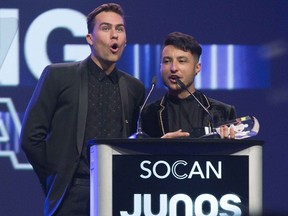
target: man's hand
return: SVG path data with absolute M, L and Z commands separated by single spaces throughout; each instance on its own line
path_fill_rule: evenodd
M 226 124 L 225 126 L 221 126 L 219 132 L 220 137 L 223 139 L 235 139 L 235 132 L 233 127 L 228 127 Z
M 180 129 L 178 130 L 173 132 L 169 132 L 163 135 L 161 138 L 177 138 L 188 137 L 191 135 L 187 132 L 183 132 L 182 129 Z

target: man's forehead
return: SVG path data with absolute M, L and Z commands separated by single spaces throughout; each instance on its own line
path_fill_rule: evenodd
M 188 57 L 193 55 L 188 51 L 185 51 L 181 49 L 171 45 L 169 45 L 164 47 L 162 53 L 162 57 Z
M 99 25 L 103 23 L 113 24 L 113 25 L 117 24 L 118 25 L 122 25 L 120 24 L 124 25 L 124 21 L 121 15 L 118 14 L 114 12 L 108 11 L 109 12 L 104 11 L 95 16 L 95 24 L 97 24 Z

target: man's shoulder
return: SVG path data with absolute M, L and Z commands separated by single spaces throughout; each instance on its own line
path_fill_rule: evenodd
M 236 109 L 235 106 L 212 98 L 209 98 L 210 105 L 209 112 L 211 112 L 215 119 L 219 118 L 217 119 L 219 120 L 215 120 L 215 124 L 217 122 L 223 122 L 234 119 L 237 117 Z M 215 117 L 218 116 L 217 118 Z
M 229 108 L 233 106 L 234 105 L 231 105 L 222 101 L 214 99 L 214 98 L 207 97 L 209 102 L 211 103 L 209 104 L 213 107 L 214 106 L 230 107 Z
M 160 98 L 148 103 L 145 108 L 146 112 L 153 112 L 158 111 L 161 107 L 162 102 L 163 104 L 163 98 L 164 97 Z
M 119 78 L 120 79 L 124 78 L 127 82 L 127 84 L 135 85 L 140 86 L 143 88 L 144 88 L 144 86 L 141 80 L 140 80 L 136 78 L 130 74 L 122 70 L 117 69 L 118 74 Z
M 127 79 L 135 80 L 139 81 L 139 80 L 127 72 L 119 69 L 117 69 L 117 70 L 119 77 L 123 77 L 122 76 L 126 78 Z
M 55 63 L 51 64 L 48 66 L 46 67 L 49 67 L 53 69 L 70 69 L 77 68 L 81 66 L 85 66 L 87 62 L 87 59 L 83 59 L 85 60 L 72 62 L 67 62 Z
M 68 78 L 69 76 L 70 78 L 74 77 L 74 75 L 78 77 L 83 71 L 87 71 L 87 59 L 85 59 L 81 61 L 72 62 L 68 62 L 54 63 L 49 65 L 45 67 L 42 73 L 42 75 L 48 76 L 47 75 L 55 77 L 59 77 L 63 76 Z
M 223 107 L 231 107 L 233 106 L 229 104 L 224 102 L 217 99 L 211 98 L 213 97 L 208 96 L 200 91 L 198 89 L 195 93 L 197 98 L 201 100 L 200 101 L 205 105 L 203 106 L 210 107 L 216 107 L 214 106 Z
M 82 73 L 86 71 L 87 71 L 87 65 L 85 60 L 82 61 L 73 62 L 69 62 L 55 63 L 49 65 L 44 68 L 41 74 L 41 77 L 46 80 L 64 80 L 68 82 L 71 81 L 79 80 Z

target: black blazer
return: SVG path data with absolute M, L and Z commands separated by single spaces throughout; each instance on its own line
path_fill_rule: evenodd
M 40 78 L 26 111 L 23 123 L 20 139 L 22 147 L 27 157 L 38 177 L 46 195 L 45 204 L 45 215 L 51 215 L 56 211 L 71 181 L 79 162 L 82 147 L 84 140 L 88 101 L 88 71 L 87 66 L 88 58 L 80 62 L 53 64 L 45 68 Z M 131 134 L 136 133 L 136 126 L 140 107 L 143 102 L 145 94 L 145 89 L 142 83 L 135 78 L 123 72 L 118 70 L 119 84 L 122 107 L 123 125 L 123 138 L 127 138 Z
M 169 125 L 168 118 L 169 120 L 168 112 L 166 106 L 167 98 L 167 94 L 160 99 L 149 104 L 145 107 L 142 113 L 142 128 L 145 133 L 151 137 L 160 137 L 169 132 L 173 132 L 169 129 Z M 224 103 L 208 97 L 203 94 L 199 91 L 196 91 L 194 94 L 197 98 L 200 101 L 213 117 L 214 126 L 218 125 L 229 120 L 232 120 L 236 118 L 236 110 L 234 106 L 230 105 Z M 194 123 L 199 126 L 199 128 L 195 128 L 194 133 L 196 134 L 192 137 L 205 135 L 204 130 L 204 126 L 208 127 L 211 119 L 207 112 L 199 105 L 197 109 L 198 109 L 198 116 L 193 119 Z

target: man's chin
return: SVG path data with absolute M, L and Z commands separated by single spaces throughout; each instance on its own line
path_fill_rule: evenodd
M 110 61 L 112 63 L 116 63 L 120 58 L 119 54 L 113 54 L 109 56 L 107 60 L 108 61 Z
M 169 89 L 174 91 L 178 91 L 182 89 L 178 86 L 179 85 L 172 83 L 168 83 L 170 84 L 165 83 L 164 85 Z

